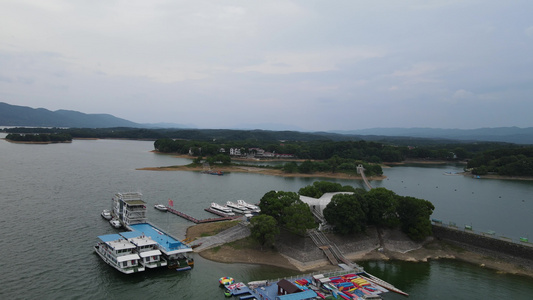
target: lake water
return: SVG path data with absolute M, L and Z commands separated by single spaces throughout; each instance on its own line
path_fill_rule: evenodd
M 193 224 L 176 216 L 151 209 L 153 204 L 174 200 L 174 207 L 198 218 L 212 217 L 204 209 L 212 202 L 224 203 L 229 200 L 243 199 L 255 203 L 269 190 L 296 191 L 320 178 L 283 178 L 264 175 L 232 173 L 224 176 L 213 176 L 192 172 L 139 171 L 135 168 L 187 164 L 189 160 L 150 152 L 154 142 L 114 140 L 76 140 L 69 144 L 39 145 L 17 144 L 0 141 L 0 196 L 0 235 L 2 239 L 0 246 L 1 283 L 0 299 L 91 299 L 98 298 L 121 299 L 224 299 L 223 293 L 216 282 L 220 276 L 231 276 L 242 282 L 294 275 L 298 272 L 278 268 L 243 264 L 224 264 L 207 261 L 196 255 L 194 271 L 180 273 L 164 269 L 154 270 L 132 275 L 124 275 L 108 266 L 93 252 L 96 236 L 118 232 L 100 217 L 101 210 L 110 207 L 112 195 L 116 192 L 141 191 L 149 207 L 147 219 L 180 238 L 184 237 L 186 228 Z M 407 166 L 384 169 L 388 180 L 371 182 L 375 186 L 383 186 L 403 195 L 410 195 L 432 201 L 437 206 L 433 217 L 471 226 L 480 230 L 494 230 L 499 234 L 510 237 L 527 236 L 533 228 L 531 194 L 533 187 L 531 182 L 473 179 L 460 176 L 443 176 L 443 172 L 460 170 L 460 166 L 422 167 Z M 364 263 L 365 268 L 411 294 L 410 299 L 446 299 L 453 294 L 455 299 L 489 299 L 512 295 L 513 299 L 530 299 L 533 294 L 533 279 L 502 274 L 467 264 L 451 261 L 439 261 L 428 263 L 380 262 Z M 339 183 L 362 187 L 362 182 L 350 180 L 332 180 Z M 387 294 L 385 299 L 399 299 L 403 296 Z

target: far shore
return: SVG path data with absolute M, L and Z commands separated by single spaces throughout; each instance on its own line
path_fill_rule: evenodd
M 241 173 L 252 173 L 284 177 L 321 177 L 326 178 L 349 179 L 363 179 L 360 175 L 355 174 L 326 172 L 302 173 L 287 173 L 279 169 L 275 169 L 258 167 L 233 165 L 227 166 L 217 165 L 213 167 L 213 171 L 220 171 L 226 173 L 236 172 Z M 135 170 L 156 171 L 189 171 L 200 172 L 205 170 L 202 166 L 182 165 L 175 166 L 153 167 L 138 168 Z M 282 159 L 262 160 L 247 158 L 232 158 L 232 160 L 243 161 L 266 161 L 264 162 L 273 161 L 294 161 L 298 162 L 300 161 L 305 161 L 301 159 Z M 367 176 L 367 180 L 383 180 L 387 177 L 382 175 L 383 176 Z M 181 155 L 171 154 L 176 157 L 191 159 L 193 158 L 188 155 Z M 153 152 L 160 153 L 154 150 Z
M 317 177 L 343 179 L 355 179 L 362 180 L 361 176 L 357 174 L 325 172 L 303 173 L 286 173 L 279 169 L 275 169 L 259 167 L 233 165 L 227 166 L 215 165 L 213 171 L 221 171 L 225 173 L 237 172 L 242 173 L 252 173 L 284 177 Z M 190 171 L 199 172 L 204 171 L 203 166 L 181 165 L 174 166 L 150 167 L 137 168 L 136 170 L 153 171 Z M 442 161 L 409 160 L 399 163 L 386 163 L 382 165 L 382 168 L 389 168 L 396 165 L 415 164 L 445 164 L 450 162 Z M 533 180 L 533 176 L 512 176 L 490 175 L 481 175 L 481 179 L 519 180 Z M 384 174 L 380 176 L 367 176 L 367 180 L 383 180 L 387 178 Z M 469 172 L 460 172 L 456 174 L 471 177 L 476 176 Z M 277 159 L 276 159 L 270 161 L 301 161 L 303 160 Z M 243 158 L 234 160 L 242 161 L 259 161 L 255 159 L 250 159 Z M 189 155 L 178 155 L 172 154 L 177 157 L 192 159 Z M 263 160 L 266 162 L 269 160 Z
M 363 179 L 360 175 L 341 173 L 322 172 L 306 173 L 286 173 L 279 169 L 275 169 L 256 167 L 232 165 L 230 166 L 217 166 L 212 170 L 217 171 L 221 171 L 225 173 L 237 172 L 240 173 L 252 173 L 284 177 L 322 177 L 327 178 L 350 179 Z M 154 167 L 137 168 L 137 170 L 154 171 L 190 171 L 201 172 L 204 170 L 202 166 L 193 166 L 184 165 L 180 166 Z M 386 176 L 367 176 L 368 180 L 382 180 L 386 178 Z
M 5 138 L 1 138 L 8 142 L 18 144 L 51 144 L 68 143 L 72 143 L 72 141 L 18 141 L 10 140 Z

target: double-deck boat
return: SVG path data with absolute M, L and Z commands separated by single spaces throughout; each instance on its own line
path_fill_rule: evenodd
M 245 206 L 229 201 L 227 201 L 226 206 L 230 208 L 234 212 L 242 214 L 248 214 L 252 212 Z
M 232 216 L 236 215 L 232 212 L 232 209 L 226 206 L 223 206 L 213 202 L 210 207 L 214 211 L 222 213 L 228 216 Z
M 168 265 L 167 264 L 167 261 L 161 258 L 162 253 L 159 249 L 158 243 L 151 238 L 138 231 L 132 231 L 128 232 L 123 232 L 119 234 L 136 246 L 135 251 L 140 257 L 140 263 L 147 268 L 154 268 Z
M 107 263 L 122 273 L 129 274 L 144 271 L 145 267 L 139 263 L 141 257 L 136 253 L 134 253 L 136 246 L 117 233 L 106 235 L 98 236 L 100 241 L 94 247 L 96 253 Z

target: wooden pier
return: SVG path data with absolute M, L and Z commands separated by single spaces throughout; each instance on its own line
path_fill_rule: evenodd
M 214 222 L 230 220 L 231 220 L 241 217 L 239 216 L 230 217 L 228 216 L 222 216 L 218 218 L 216 218 L 198 219 L 184 213 L 176 210 L 170 207 L 167 207 L 167 211 L 179 216 L 187 220 L 197 224 L 207 223 Z M 207 211 L 212 212 L 211 210 L 205 209 Z

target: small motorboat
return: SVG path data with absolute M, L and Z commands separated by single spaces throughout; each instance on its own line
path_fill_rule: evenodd
M 101 215 L 104 219 L 108 220 L 112 219 L 112 216 L 110 210 L 105 209 L 101 212 Z
M 167 207 L 165 205 L 161 204 L 156 204 L 155 203 L 154 208 L 161 211 L 167 211 Z
M 118 219 L 113 219 L 108 222 L 112 225 L 110 226 L 113 226 L 115 228 L 120 228 L 122 225 Z

